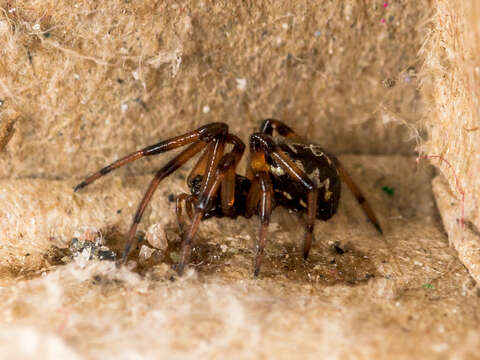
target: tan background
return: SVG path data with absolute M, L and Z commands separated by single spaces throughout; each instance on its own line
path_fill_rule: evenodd
M 16 133 L 0 163 L 3 176 L 39 176 L 49 178 L 82 177 L 108 161 L 142 146 L 212 121 L 223 121 L 231 125 L 231 130 L 245 140 L 263 118 L 275 116 L 287 121 L 302 133 L 336 153 L 355 152 L 374 154 L 413 154 L 414 135 L 399 123 L 415 124 L 420 120 L 418 114 L 419 104 L 415 74 L 419 69 L 417 57 L 421 33 L 417 30 L 428 2 L 395 2 L 384 8 L 381 2 L 346 1 L 332 2 L 291 1 L 283 2 L 176 2 L 132 2 L 104 1 L 102 5 L 86 1 L 57 6 L 57 1 L 15 5 L 5 3 L 0 30 L 3 46 L 0 62 L 2 111 L 19 110 L 25 119 L 16 126 Z M 145 161 L 131 167 L 132 171 L 152 171 L 152 166 Z M 389 24 L 380 23 L 384 17 Z

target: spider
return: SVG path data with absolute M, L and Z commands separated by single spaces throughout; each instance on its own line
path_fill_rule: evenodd
M 337 212 L 341 190 L 341 179 L 348 186 L 368 218 L 378 231 L 382 233 L 380 225 L 372 209 L 359 189 L 337 158 L 316 145 L 304 140 L 280 120 L 266 119 L 261 124 L 259 131 L 250 136 L 250 157 L 245 177 L 236 173 L 237 166 L 241 159 L 245 149 L 244 143 L 236 136 L 228 132 L 228 126 L 223 123 L 210 123 L 197 129 L 144 148 L 116 161 L 88 177 L 73 189 L 77 191 L 117 168 L 146 156 L 154 155 L 188 145 L 190 145 L 157 171 L 135 213 L 121 261 L 125 263 L 135 240 L 135 233 L 146 207 L 160 182 L 196 155 L 201 153 L 198 161 L 187 178 L 190 194 L 183 193 L 176 197 L 176 213 L 183 240 L 182 256 L 177 268 L 180 275 L 189 262 L 192 250 L 195 245 L 195 235 L 202 220 L 212 217 L 226 217 L 235 218 L 240 215 L 247 218 L 258 214 L 261 223 L 254 265 L 254 277 L 259 276 L 271 213 L 276 206 L 283 206 L 298 212 L 306 212 L 305 236 L 303 250 L 304 259 L 308 258 L 313 239 L 314 219 L 328 220 Z M 184 208 L 191 219 L 191 225 L 185 230 Z M 279 140 L 275 141 L 273 134 L 274 130 Z M 226 151 L 226 144 L 231 144 L 230 150 Z

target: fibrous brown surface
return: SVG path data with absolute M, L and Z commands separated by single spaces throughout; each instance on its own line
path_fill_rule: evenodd
M 338 214 L 328 222 L 317 222 L 315 232 L 316 241 L 308 263 L 301 259 L 302 218 L 280 207 L 274 211 L 264 264 L 259 280 L 252 277 L 253 249 L 259 226 L 259 219 L 212 219 L 202 223 L 192 270 L 180 279 L 170 266 L 178 261 L 180 246 L 174 211 L 167 195 L 185 188 L 182 172 L 165 182 L 156 195 L 141 225 L 148 240 L 156 236 L 167 239 L 168 247 L 158 250 L 146 243 L 133 257 L 138 263 L 136 271 L 115 267 L 111 261 L 88 260 L 91 253 L 88 249 L 80 252 L 73 261 L 63 266 L 65 253 L 52 246 L 65 247 L 74 235 L 82 241 L 101 237 L 110 248 L 120 249 L 141 191 L 149 182 L 148 176 L 123 178 L 113 175 L 73 195 L 71 191 L 72 182 L 45 180 L 6 180 L 2 182 L 1 204 L 11 215 L 7 227 L 23 230 L 22 222 L 28 219 L 30 232 L 23 237 L 44 239 L 53 232 L 59 236 L 50 243 L 12 244 L 2 257 L 13 261 L 2 266 L 0 350 L 7 357 L 38 358 L 39 351 L 48 359 L 60 355 L 72 358 L 189 358 L 226 356 L 236 358 L 376 358 L 409 357 L 431 359 L 446 357 L 468 358 L 478 348 L 478 295 L 475 284 L 446 241 L 431 192 L 432 167 L 418 167 L 414 157 L 342 156 L 342 160 L 358 181 L 379 215 L 385 234 L 382 238 L 368 222 L 352 195 L 345 189 Z M 10 233 L 2 242 L 19 235 Z M 15 273 L 6 277 L 5 269 Z M 385 186 L 395 192 L 381 191 Z M 64 220 L 48 222 L 48 218 Z
M 381 2 L 372 3 L 360 1 L 322 2 L 301 1 L 273 2 L 163 2 L 81 1 L 65 3 L 58 7 L 58 1 L 35 1 L 27 2 L 5 2 L 0 13 L 0 38 L 3 45 L 0 58 L 0 109 L 20 110 L 25 120 L 17 124 L 17 133 L 0 161 L 0 176 L 80 177 L 104 164 L 106 160 L 116 158 L 139 147 L 212 121 L 224 121 L 245 140 L 263 118 L 274 116 L 290 122 L 301 133 L 334 152 L 356 152 L 382 154 L 411 154 L 414 141 L 411 131 L 399 123 L 405 122 L 412 126 L 418 121 L 419 102 L 416 82 L 418 39 L 422 34 L 416 29 L 427 2 L 394 2 L 385 8 Z M 145 161 L 130 167 L 138 171 L 152 171 Z
M 422 50 L 422 56 L 424 60 L 422 75 L 422 93 L 429 107 L 425 117 L 425 125 L 429 134 L 428 141 L 421 146 L 424 156 L 430 158 L 432 163 L 440 169 L 449 186 L 445 185 L 443 180 L 439 179 L 434 187 L 445 227 L 449 235 L 449 240 L 459 253 L 460 257 L 478 282 L 480 278 L 480 270 L 478 261 L 480 257 L 480 236 L 478 230 L 480 226 L 480 181 L 478 175 L 480 171 L 479 145 L 480 141 L 480 20 L 480 4 L 474 0 L 461 1 L 453 0 L 446 0 L 436 3 L 434 15 L 430 22 L 428 36 Z
M 463 264 L 448 244 L 441 219 L 452 242 L 457 211 L 448 198 L 458 196 L 447 168 L 451 190 L 439 179 L 435 184 L 440 217 L 432 193 L 433 168 L 414 160 L 415 146 L 429 135 L 425 154 L 446 154 L 435 147 L 438 112 L 459 92 L 441 92 L 442 80 L 467 79 L 460 63 L 438 54 L 425 63 L 457 68 L 462 77 L 443 77 L 424 66 L 422 97 L 417 89 L 418 52 L 427 34 L 431 44 L 440 44 L 447 55 L 464 48 L 452 48 L 458 26 L 469 13 L 466 6 L 451 25 L 453 37 L 437 42 L 439 33 L 425 31 L 425 19 L 435 12 L 433 23 L 437 32 L 452 1 L 441 1 L 431 7 L 430 1 L 308 1 L 162 2 L 105 1 L 101 2 L 0 1 L 0 178 L 0 352 L 3 358 L 137 359 L 178 358 L 376 358 L 474 358 L 479 351 L 478 288 L 463 265 L 476 277 L 470 246 L 458 247 Z M 154 171 L 172 154 L 135 162 L 75 194 L 71 188 L 88 174 L 134 150 L 212 121 L 223 121 L 245 141 L 265 117 L 279 117 L 305 137 L 340 156 L 372 204 L 385 231 L 382 238 L 375 231 L 345 187 L 339 211 L 329 222 L 316 222 L 314 247 L 308 263 L 300 258 L 304 220 L 284 209 L 275 209 L 270 228 L 267 254 L 259 280 L 252 277 L 253 250 L 259 227 L 259 219 L 212 219 L 202 224 L 191 270 L 181 279 L 172 269 L 180 255 L 180 239 L 170 195 L 186 192 L 184 169 L 162 183 L 140 224 L 138 237 L 146 240 L 126 268 L 116 268 L 112 262 L 98 260 L 121 250 L 136 207 Z M 458 156 L 474 165 L 472 137 L 466 137 L 469 148 L 459 147 Z M 475 235 L 474 203 L 465 206 L 468 229 Z M 469 164 L 454 171 L 473 177 Z M 473 120 L 466 121 L 468 134 L 476 134 Z M 427 56 L 436 46 L 424 46 Z M 443 127 L 450 137 L 455 129 Z M 462 244 L 475 244 L 475 236 Z M 434 111 L 424 112 L 425 102 Z M 428 117 L 428 127 L 419 126 Z

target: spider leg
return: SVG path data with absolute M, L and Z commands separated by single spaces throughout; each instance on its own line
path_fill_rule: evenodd
M 266 239 L 272 211 L 272 201 L 273 189 L 270 177 L 268 173 L 264 172 L 259 172 L 255 174 L 258 177 L 261 190 L 261 198 L 260 202 L 259 215 L 261 220 L 261 224 L 259 236 L 259 240 L 257 248 L 257 252 L 255 258 L 254 271 L 254 275 L 256 278 L 259 274 L 261 265 L 263 258 L 264 252 L 264 248 L 266 243 Z
M 226 216 L 230 217 L 233 213 L 234 208 L 233 208 L 235 200 L 235 191 L 236 171 L 235 173 L 236 167 L 234 163 L 225 171 L 224 179 L 221 184 L 221 188 L 220 193 L 222 213 Z
M 184 202 L 185 204 L 185 209 L 188 217 L 191 221 L 193 218 L 193 207 L 195 202 L 198 201 L 198 197 L 195 195 L 190 195 L 186 194 L 184 195 L 188 195 Z M 179 221 L 183 221 L 183 225 L 181 227 L 179 222 L 179 226 L 182 234 L 183 234 L 185 228 L 184 223 L 185 225 L 185 219 L 182 215 L 182 219 L 179 219 Z
M 187 198 L 186 205 L 186 211 L 188 216 L 190 220 L 193 219 L 193 207 L 195 202 L 198 201 L 198 197 L 193 195 L 191 197 Z
M 182 257 L 178 267 L 178 272 L 182 275 L 185 264 L 189 264 L 191 250 L 194 244 L 195 236 L 202 218 L 208 208 L 211 199 L 215 194 L 220 184 L 217 180 L 218 167 L 224 150 L 225 138 L 219 137 L 210 145 L 207 151 L 208 154 L 205 167 L 205 172 L 203 175 L 197 202 L 196 204 L 192 222 L 186 234 L 184 234 Z
M 293 139 L 301 139 L 292 129 L 282 122 L 278 120 L 269 118 L 262 121 L 259 132 L 264 133 L 269 135 L 273 135 L 273 130 L 277 130 L 278 134 L 286 138 Z
M 254 133 L 250 138 L 250 142 L 252 150 L 252 168 L 254 172 L 259 171 L 269 171 L 268 166 L 265 160 L 265 154 L 267 154 L 295 181 L 299 182 L 306 188 L 308 201 L 307 208 L 307 218 L 305 230 L 306 229 L 303 255 L 306 260 L 308 257 L 313 239 L 314 222 L 316 217 L 318 190 L 314 183 L 309 178 L 295 163 L 290 157 L 277 146 L 269 135 L 264 133 Z
M 182 135 L 171 138 L 149 146 L 124 157 L 103 168 L 90 176 L 82 182 L 75 186 L 74 191 L 77 191 L 86 186 L 115 169 L 146 156 L 156 155 L 186 145 L 193 143 L 200 140 L 207 143 L 220 134 L 227 134 L 228 128 L 226 124 L 222 123 L 210 123 L 195 130 Z
M 183 194 L 178 195 L 175 200 L 175 211 L 177 216 L 177 220 L 179 227 L 180 232 L 182 235 L 185 227 L 185 225 L 186 221 L 183 212 L 183 205 L 181 204 L 184 204 L 188 215 L 188 207 L 190 203 L 191 205 L 190 200 L 194 196 L 186 193 L 181 193 Z
M 207 166 L 207 162 L 209 158 L 210 154 L 209 150 L 206 151 L 205 150 L 196 164 L 191 171 L 187 178 L 187 184 L 190 188 L 191 187 L 196 176 L 201 175 L 205 173 Z
M 226 141 L 233 144 L 233 148 L 230 153 L 233 158 L 230 165 L 226 170 L 224 175 L 224 179 L 221 184 L 221 194 L 220 192 L 222 212 L 225 216 L 231 216 L 233 213 L 233 208 L 235 200 L 236 171 L 236 168 L 242 157 L 245 147 L 244 143 L 237 137 L 233 135 L 229 134 Z
M 124 251 L 122 261 L 125 263 L 131 248 L 133 244 L 137 226 L 141 219 L 147 205 L 160 182 L 162 180 L 176 170 L 188 160 L 203 150 L 206 145 L 204 141 L 198 141 L 200 142 L 195 142 L 174 158 L 157 172 L 154 178 L 151 182 L 138 208 L 129 232 L 127 242 Z M 200 192 L 204 191 L 205 184 L 212 181 L 212 173 L 218 163 L 219 156 L 223 153 L 224 141 L 223 136 L 218 135 L 214 142 L 208 145 L 207 150 L 209 161 L 211 167 L 203 179 Z
M 380 234 L 384 234 L 383 233 L 382 229 L 378 220 L 370 205 L 362 193 L 360 189 L 356 184 L 340 162 L 336 159 L 335 165 L 336 165 L 339 175 L 341 179 L 348 187 L 353 194 L 357 201 L 368 218 Z
M 255 212 L 258 210 L 258 206 L 260 199 L 260 185 L 258 180 L 255 176 L 253 180 L 252 180 L 250 188 L 247 197 L 245 211 L 245 218 L 249 218 L 256 213 Z
M 208 152 L 204 152 L 198 162 L 192 170 L 187 178 L 187 183 L 190 187 L 192 183 L 196 176 L 203 175 L 206 171 L 208 163 Z M 244 143 L 236 136 L 232 134 L 228 134 L 224 142 L 234 145 L 232 151 L 235 155 L 236 159 L 236 164 L 239 163 L 243 154 L 245 147 Z
M 172 173 L 203 149 L 207 145 L 202 141 L 191 144 L 187 149 L 186 149 L 172 159 L 158 171 L 152 180 L 143 198 L 139 205 L 134 217 L 131 227 L 129 231 L 127 240 L 122 259 L 122 262 L 125 263 L 134 241 L 134 237 L 136 232 L 137 227 L 150 200 L 161 181 Z
M 236 167 L 240 161 L 245 149 L 245 145 L 239 138 L 232 134 L 228 134 L 225 140 L 225 142 L 233 145 L 231 152 L 234 159 L 225 174 L 225 179 L 221 185 L 221 199 L 222 211 L 226 216 L 230 216 L 233 211 L 233 207 L 235 199 L 235 187 Z M 187 178 L 187 183 L 191 186 L 193 179 L 199 175 L 205 174 L 209 163 L 209 154 L 207 150 L 202 156 Z
M 294 130 L 289 127 L 285 124 L 279 120 L 269 118 L 264 120 L 263 120 L 260 126 L 259 132 L 272 136 L 274 130 L 281 136 L 296 141 L 303 142 L 302 138 L 294 132 Z M 247 169 L 246 177 L 251 180 L 255 179 L 254 178 L 253 172 L 250 166 Z M 249 159 L 248 164 L 252 163 Z
M 204 180 L 206 184 L 205 188 L 201 190 L 195 205 L 192 223 L 189 228 L 184 237 L 182 255 L 181 260 L 178 266 L 178 272 L 182 275 L 185 265 L 189 264 L 192 249 L 195 244 L 195 235 L 198 229 L 201 220 L 206 212 L 211 206 L 212 202 L 216 195 L 227 171 L 235 164 L 235 155 L 231 152 L 223 156 L 216 167 L 210 166 L 204 178 Z M 208 176 L 209 180 L 205 181 L 209 172 L 214 174 Z M 215 158 L 209 164 L 214 164 Z

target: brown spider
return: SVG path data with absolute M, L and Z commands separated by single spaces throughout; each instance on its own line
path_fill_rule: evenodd
M 165 152 L 186 145 L 190 145 L 160 169 L 151 182 L 136 212 L 128 236 L 122 260 L 126 261 L 135 239 L 136 228 L 141 219 L 147 205 L 160 182 L 197 154 L 202 154 L 187 179 L 191 194 L 181 194 L 176 199 L 176 210 L 179 226 L 183 235 L 183 249 L 178 271 L 182 273 L 185 265 L 189 263 L 192 248 L 195 244 L 195 235 L 201 221 L 210 217 L 232 217 L 243 216 L 248 218 L 255 214 L 259 215 L 261 224 L 253 275 L 258 276 L 260 269 L 272 210 L 277 206 L 284 206 L 295 211 L 307 211 L 303 257 L 307 259 L 312 243 L 314 223 L 315 219 L 327 220 L 335 214 L 338 208 L 341 189 L 340 179 L 345 182 L 369 219 L 381 234 L 382 231 L 376 216 L 357 186 L 335 156 L 329 154 L 317 145 L 304 141 L 290 128 L 279 120 L 267 119 L 262 122 L 260 131 L 250 136 L 250 146 L 251 154 L 246 176 L 236 174 L 236 168 L 243 154 L 245 147 L 244 143 L 235 135 L 228 133 L 228 126 L 223 123 L 211 123 L 201 127 L 194 131 L 154 144 L 127 156 L 98 171 L 76 186 L 73 191 L 81 189 L 111 171 L 140 158 Z M 184 205 L 192 220 L 190 227 L 184 232 L 185 222 L 182 209 Z M 282 141 L 276 143 L 272 137 L 274 129 L 280 136 Z M 233 145 L 229 152 L 225 152 L 226 143 Z

